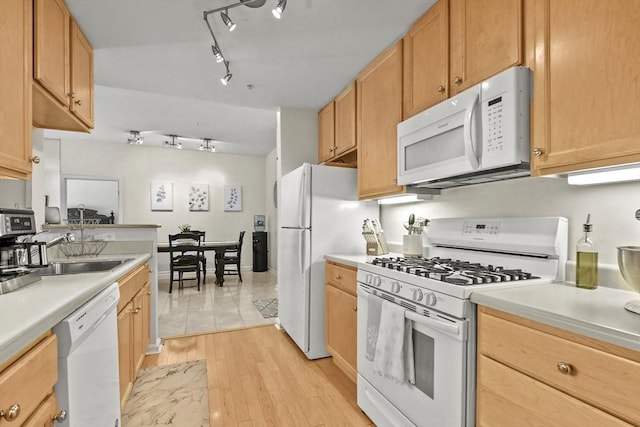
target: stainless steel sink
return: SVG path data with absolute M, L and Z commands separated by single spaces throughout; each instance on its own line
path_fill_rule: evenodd
M 120 266 L 131 259 L 121 259 L 117 260 L 103 260 L 68 262 L 67 261 L 50 263 L 46 268 L 39 269 L 38 272 L 41 276 L 61 275 L 76 274 L 98 272 L 105 272 L 111 270 Z

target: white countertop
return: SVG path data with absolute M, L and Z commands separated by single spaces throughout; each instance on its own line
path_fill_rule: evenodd
M 76 310 L 112 283 L 137 266 L 147 261 L 152 256 L 148 253 L 138 254 L 101 255 L 90 259 L 132 259 L 117 268 L 107 272 L 49 276 L 45 276 L 39 281 L 12 292 L 0 296 L 0 366 L 37 338 Z M 80 257 L 73 261 L 82 261 Z
M 640 352 L 640 315 L 629 312 L 623 307 L 626 302 L 633 299 L 640 299 L 640 294 L 630 291 L 609 288 L 601 286 L 593 290 L 579 289 L 573 283 L 551 284 L 479 291 L 472 293 L 471 298 L 472 302 L 520 316 L 634 350 Z
M 358 263 L 365 263 L 367 260 L 367 255 L 358 255 L 336 254 L 328 254 L 324 256 L 326 261 L 330 261 L 344 265 L 351 266 L 357 269 Z M 369 256 L 370 259 L 374 257 Z

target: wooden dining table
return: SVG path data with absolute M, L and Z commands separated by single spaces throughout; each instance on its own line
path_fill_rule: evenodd
M 224 279 L 224 254 L 226 250 L 237 249 L 239 245 L 239 241 L 205 241 L 198 245 L 186 243 L 182 243 L 172 246 L 167 243 L 158 243 L 157 248 L 158 253 L 170 253 L 172 257 L 174 252 L 201 251 L 203 252 L 210 251 L 215 251 L 215 275 L 216 277 L 215 284 L 223 287 Z M 203 274 L 204 280 L 206 283 L 206 270 Z

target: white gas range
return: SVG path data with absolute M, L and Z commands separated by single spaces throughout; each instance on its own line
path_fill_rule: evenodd
M 464 218 L 432 220 L 426 234 L 429 247 L 429 258 L 380 257 L 358 265 L 358 404 L 376 424 L 400 426 L 473 426 L 475 421 L 475 311 L 469 297 L 475 290 L 542 284 L 564 280 L 567 251 L 568 221 L 560 217 L 523 218 Z M 383 304 L 401 305 L 411 327 L 412 355 L 415 372 L 409 382 L 389 379 L 375 367 L 374 352 L 380 331 L 385 327 L 380 321 L 382 310 L 391 309 Z

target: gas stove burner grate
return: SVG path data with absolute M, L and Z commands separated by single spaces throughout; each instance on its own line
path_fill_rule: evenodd
M 534 279 L 540 278 L 520 269 L 506 268 L 501 266 L 485 265 L 465 261 L 439 257 L 427 258 L 378 257 L 373 260 L 371 264 L 385 268 L 391 269 L 418 276 L 462 286 L 489 283 L 507 282 Z

